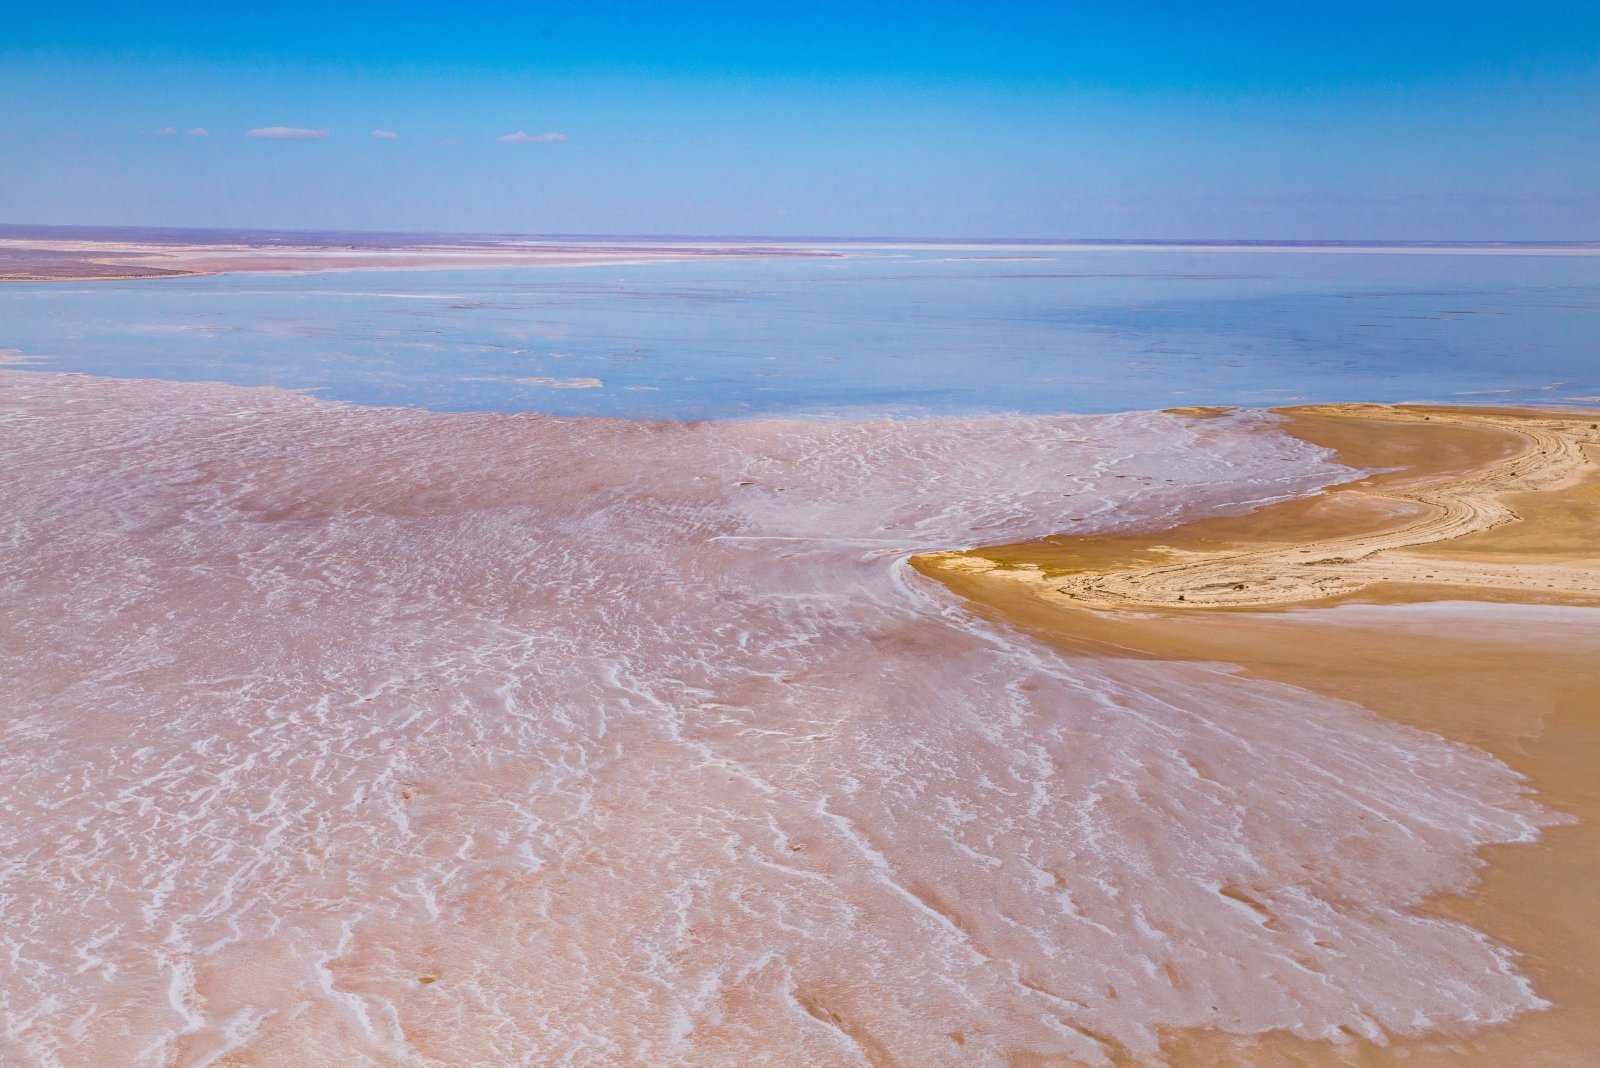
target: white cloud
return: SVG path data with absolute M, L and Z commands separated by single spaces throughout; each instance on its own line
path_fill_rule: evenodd
M 167 137 L 176 136 L 178 132 L 176 128 L 171 126 L 150 132 L 154 136 Z
M 329 137 L 330 131 L 326 129 L 320 130 L 276 126 L 251 129 L 244 136 L 255 138 L 282 139 L 319 139 Z
M 210 136 L 209 132 L 206 128 L 200 127 L 194 127 L 184 131 L 187 136 L 194 137 L 206 137 Z
M 568 140 L 566 135 L 556 132 L 548 132 L 536 135 L 530 135 L 525 131 L 520 130 L 515 133 L 502 135 L 495 138 L 496 143 L 525 143 L 538 144 L 564 142 Z
M 372 138 L 393 140 L 398 139 L 399 135 L 395 132 L 381 129 L 373 129 L 370 135 Z

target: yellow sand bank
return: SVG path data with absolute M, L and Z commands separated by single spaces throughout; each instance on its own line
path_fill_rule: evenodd
M 1488 431 L 1490 457 L 1449 470 L 1407 468 L 1335 487 L 1312 501 L 1317 511 L 1308 514 L 1303 505 L 1264 510 L 1242 521 L 1178 528 L 1161 543 L 1145 539 L 1100 539 L 1092 552 L 1074 556 L 1072 541 L 1051 543 L 1065 551 L 1015 562 L 1038 565 L 1017 568 L 1004 552 L 941 554 L 927 559 L 931 567 L 992 571 L 1041 588 L 1039 594 L 1088 607 L 1241 607 L 1296 603 L 1349 594 L 1376 583 L 1424 583 L 1468 590 L 1479 588 L 1579 599 L 1600 598 L 1600 548 L 1567 538 L 1571 552 L 1554 551 L 1538 533 L 1496 542 L 1522 549 L 1459 553 L 1448 544 L 1523 523 L 1510 497 L 1540 502 L 1553 493 L 1576 489 L 1597 470 L 1591 451 L 1600 441 L 1598 425 L 1582 415 L 1354 405 L 1294 409 L 1293 432 L 1313 420 L 1348 421 L 1370 440 L 1381 440 L 1395 423 L 1429 433 L 1444 429 Z M 1337 514 L 1346 520 L 1318 526 L 1315 520 Z M 1124 559 L 1104 556 L 1106 546 L 1125 551 Z M 1567 513 L 1560 506 L 1544 523 Z
M 1600 605 L 1600 433 L 1596 414 L 1507 410 L 1330 406 L 1285 411 L 1288 432 L 1334 450 L 1351 466 L 1395 468 L 1246 516 L 1200 521 L 1153 534 L 1075 537 L 918 557 L 913 565 L 964 596 L 980 611 L 1082 655 L 1226 662 L 1243 673 L 1358 702 L 1377 713 L 1487 750 L 1529 777 L 1545 804 L 1580 818 L 1576 824 L 1552 828 L 1538 844 L 1489 848 L 1483 881 L 1470 896 L 1429 901 L 1426 910 L 1470 923 L 1522 954 L 1521 965 L 1553 1007 L 1470 1033 L 1338 1045 L 1275 1035 L 1255 1040 L 1211 1032 L 1173 1033 L 1165 1047 L 1174 1064 L 1567 1065 L 1589 1063 L 1600 1044 L 1600 891 L 1600 659 L 1600 629 L 1546 621 L 1539 613 L 1507 608 L 1474 611 L 1463 623 L 1397 606 L 1439 600 Z

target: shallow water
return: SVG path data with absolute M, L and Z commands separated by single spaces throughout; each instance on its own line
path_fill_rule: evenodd
M 1298 401 L 1510 400 L 1525 403 L 1600 396 L 1600 257 L 1245 252 L 1056 252 L 1027 248 L 965 252 L 852 249 L 845 258 L 712 261 L 550 269 L 222 277 L 0 286 L 0 345 L 47 369 L 317 390 L 322 396 L 369 405 L 692 419 L 787 413 L 1113 412 L 1195 404 L 1268 405 Z
M 906 567 L 908 552 L 1139 523 L 1244 507 L 1342 476 L 1317 450 L 1271 431 L 1255 413 L 1199 422 L 1158 414 L 688 423 L 357 408 L 271 390 L 37 374 L 0 375 L 4 568 L 0 573 L 0 814 L 6 979 L 0 985 L 0 1059 L 25 1063 L 208 1064 L 229 1051 L 247 1063 L 994 1063 L 1026 1051 L 1103 1065 L 1119 1054 L 1154 1060 L 1166 1027 L 1374 1038 L 1493 1022 L 1542 1006 L 1509 952 L 1467 926 L 1414 912 L 1424 896 L 1472 884 L 1480 845 L 1529 839 L 1551 821 L 1508 768 L 1484 754 L 1290 687 L 1241 679 L 1222 666 L 1074 659 L 978 620 Z

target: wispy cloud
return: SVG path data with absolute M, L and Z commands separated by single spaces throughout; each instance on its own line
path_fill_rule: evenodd
M 454 147 L 459 146 L 462 142 L 458 139 L 442 139 L 433 141 L 432 144 L 437 147 Z
M 211 136 L 208 129 L 201 127 L 195 127 L 185 130 L 186 135 L 192 137 L 206 137 Z
M 255 138 L 280 139 L 319 139 L 329 137 L 330 131 L 326 129 L 319 130 L 278 126 L 255 128 L 246 132 L 245 136 Z
M 150 131 L 152 136 L 165 137 L 177 136 L 178 132 L 176 128 L 170 126 L 165 128 Z
M 393 140 L 399 137 L 397 132 L 379 129 L 373 129 L 370 135 L 372 138 Z
M 514 133 L 499 136 L 494 139 L 498 143 L 521 143 L 540 144 L 564 142 L 568 140 L 566 135 L 556 132 L 548 132 L 536 135 L 529 135 L 526 131 L 520 130 Z

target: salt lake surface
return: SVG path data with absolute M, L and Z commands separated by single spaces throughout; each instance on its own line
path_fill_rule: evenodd
M 1600 395 L 1600 257 L 1108 250 L 1057 252 L 1024 247 L 959 252 L 850 249 L 844 258 L 708 261 L 526 270 L 239 276 L 0 286 L 0 344 L 48 369 L 316 390 L 319 396 L 368 405 L 693 419 L 804 412 L 1111 412 L 1196 404 L 1269 405 L 1301 401 L 1556 401 Z
M 1589 263 L 1253 255 L 1173 260 L 1100 255 L 1035 262 L 947 258 L 270 278 L 3 287 L 5 347 L 48 359 L 0 375 L 0 903 L 0 1061 L 45 1064 L 972 1064 L 1036 1054 L 1087 1064 L 1160 1060 L 1162 1034 L 1189 1027 L 1347 1042 L 1482 1027 L 1546 1006 L 1511 950 L 1468 926 L 1415 909 L 1428 895 L 1471 888 L 1484 844 L 1528 841 L 1557 821 L 1512 770 L 1486 754 L 1292 687 L 1241 678 L 1226 666 L 1072 657 L 973 615 L 907 566 L 908 553 L 1236 511 L 1348 475 L 1256 411 L 1201 421 L 1156 412 L 1053 414 L 1181 403 L 1444 396 L 1515 388 L 1518 401 L 1592 390 Z M 312 396 L 219 383 L 316 387 Z

